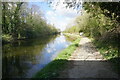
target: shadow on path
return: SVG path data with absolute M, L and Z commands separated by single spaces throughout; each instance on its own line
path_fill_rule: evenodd
M 116 80 L 120 77 L 119 76 L 118 73 L 120 72 L 115 72 L 113 68 L 114 64 L 113 66 L 110 61 L 105 61 L 107 60 L 101 61 L 103 60 L 96 60 L 98 61 L 94 60 L 85 60 L 87 61 L 81 60 L 80 61 L 78 60 L 59 60 L 59 62 L 62 61 L 61 62 L 65 61 L 64 62 L 66 61 L 66 68 L 62 71 L 58 72 L 60 73 L 60 76 L 57 78 L 84 78 L 82 79 L 86 78 L 89 79 L 93 78 L 95 79 L 99 79 L 101 78 L 102 80 L 104 79 L 106 80 L 106 78 Z
M 105 59 L 104 58 L 92 43 L 91 40 L 86 37 L 82 37 L 79 44 L 80 45 L 74 52 L 68 60 L 67 60 L 65 65 L 66 65 L 65 69 L 64 69 L 58 73 L 60 74 L 59 77 L 60 78 L 78 78 L 98 80 L 104 80 L 108 79 L 109 80 L 114 80 L 115 78 L 115 80 L 119 78 L 119 71 L 115 71 L 114 68 L 115 65 L 112 64 L 110 59 L 109 61 Z M 63 60 L 58 60 L 61 61 L 65 61 Z M 115 57 L 114 60 L 116 59 Z

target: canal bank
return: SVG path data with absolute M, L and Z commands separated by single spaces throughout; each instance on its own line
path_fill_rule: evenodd
M 79 37 L 74 41 L 73 41 L 71 45 L 70 45 L 65 49 L 59 53 L 57 57 L 51 62 L 41 70 L 36 73 L 33 77 L 34 78 L 53 78 L 59 76 L 59 71 L 60 71 L 65 68 L 66 65 L 65 65 L 67 62 L 69 58 L 79 45 L 80 37 Z M 67 35 L 70 36 L 72 35 Z

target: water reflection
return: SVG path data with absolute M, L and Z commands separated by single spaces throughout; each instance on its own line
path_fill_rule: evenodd
M 23 41 L 18 41 L 12 44 L 8 44 L 4 45 L 2 51 L 3 49 L 3 78 L 12 77 L 30 77 L 36 73 L 37 71 L 41 69 L 47 64 L 55 58 L 60 51 L 67 47 L 70 43 L 70 41 L 67 41 L 65 37 L 66 36 L 60 35 L 58 36 L 51 36 L 38 39 L 29 40 Z

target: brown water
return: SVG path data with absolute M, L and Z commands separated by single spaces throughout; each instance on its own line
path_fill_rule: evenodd
M 64 35 L 60 35 L 58 36 L 52 36 L 46 37 L 42 37 L 38 39 L 26 40 L 21 41 L 17 41 L 11 44 L 9 44 L 3 45 L 2 52 L 3 50 L 2 68 L 2 74 L 3 78 L 29 78 L 33 76 L 37 71 L 41 69 L 54 59 L 57 55 L 58 53 L 64 49 L 69 45 L 70 45 L 71 41 L 69 41 Z

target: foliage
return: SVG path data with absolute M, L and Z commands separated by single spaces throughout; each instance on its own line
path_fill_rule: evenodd
M 84 34 L 84 36 L 89 36 L 87 37 L 93 38 L 94 41 L 93 41 L 97 48 L 105 58 L 109 60 L 114 59 L 115 64 L 119 62 L 114 58 L 120 58 L 119 53 L 119 47 L 120 47 L 119 43 L 120 37 L 119 39 L 120 33 L 120 22 L 119 24 L 120 20 L 120 2 L 108 2 L 110 3 L 104 2 L 86 2 L 83 4 L 83 8 L 81 16 L 77 17 L 75 23 L 76 21 L 76 25 L 70 28 L 66 29 L 65 33 L 66 32 L 69 32 L 74 33 L 72 32 L 78 33 L 83 32 Z M 74 32 L 75 27 L 80 29 L 78 30 L 80 31 L 75 30 Z
M 38 72 L 35 76 L 32 77 L 35 78 L 51 78 L 56 77 L 60 74 L 57 73 L 65 67 L 65 63 L 66 63 L 68 58 L 69 58 L 76 48 L 76 47 L 80 46 L 78 45 L 80 40 L 79 38 L 77 39 L 69 46 L 67 46 L 69 47 L 65 49 L 61 52 L 59 54 L 56 58 L 41 70 L 39 71 Z
M 77 39 L 79 37 L 81 37 L 79 35 L 75 34 L 67 33 L 63 33 L 64 37 L 65 35 L 66 40 L 73 41 Z
M 95 40 L 93 40 L 93 42 L 96 47 L 104 57 L 105 58 L 109 61 L 113 63 L 115 65 L 113 67 L 116 72 L 120 71 L 120 60 L 118 47 L 113 47 L 112 48 L 113 42 L 112 45 L 109 45 L 99 41 Z M 115 43 L 114 45 L 116 45 Z
M 12 36 L 8 35 L 4 35 L 6 34 L 2 35 L 2 37 L 3 43 L 7 43 L 11 41 L 12 41 Z
M 12 38 L 16 40 L 16 39 L 20 39 L 31 38 L 42 36 L 50 34 L 55 34 L 57 33 L 57 29 L 52 25 L 46 23 L 45 19 L 42 18 L 44 17 L 39 8 L 39 7 L 34 5 L 31 7 L 28 6 L 28 3 L 18 2 L 2 2 L 2 15 L 3 13 L 2 18 L 2 31 L 3 35 L 8 35 L 12 36 Z

